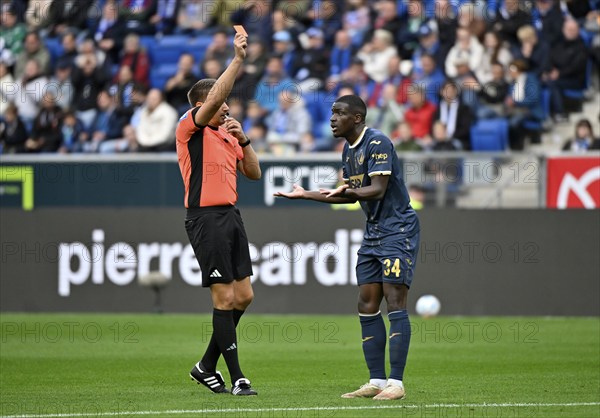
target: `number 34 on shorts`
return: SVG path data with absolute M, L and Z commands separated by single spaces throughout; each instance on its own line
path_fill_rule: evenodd
M 414 272 L 414 262 L 410 257 L 401 258 L 379 258 L 382 265 L 383 281 L 385 282 L 405 284 L 410 287 Z
M 383 272 L 384 276 L 390 276 L 400 277 L 401 271 L 401 264 L 399 258 L 393 259 L 386 258 L 382 260 L 384 265 Z M 408 258 L 407 261 L 408 265 L 413 264 Z

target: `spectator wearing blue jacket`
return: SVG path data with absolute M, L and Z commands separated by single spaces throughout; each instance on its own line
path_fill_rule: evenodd
M 434 57 L 425 53 L 420 59 L 421 63 L 420 64 L 421 69 L 420 73 L 416 73 L 413 80 L 420 85 L 425 90 L 426 94 L 427 100 L 437 105 L 438 105 L 440 100 L 438 92 L 446 79 L 441 69 L 436 64 Z
M 540 34 L 541 38 L 545 40 L 549 45 L 553 45 L 561 39 L 561 30 L 563 25 L 564 19 L 563 11 L 561 9 L 559 0 L 536 0 L 534 9 L 533 10 L 533 23 Z
M 444 50 L 441 46 L 437 30 L 432 26 L 436 23 L 428 23 L 421 26 L 419 30 L 419 44 L 415 50 L 412 58 L 414 75 L 418 77 L 422 76 L 422 56 L 428 55 L 434 58 L 436 67 L 443 69 L 448 50 Z
M 285 70 L 287 74 L 293 74 L 296 61 L 296 52 L 294 43 L 291 34 L 287 31 L 283 30 L 281 31 L 277 31 L 273 36 L 273 49 L 274 53 L 280 56 Z
M 352 40 L 349 34 L 346 30 L 339 30 L 335 35 L 335 40 L 330 57 L 330 76 L 338 76 L 351 66 L 351 65 L 354 52 L 352 46 Z
M 285 72 L 281 58 L 277 56 L 271 56 L 268 62 L 265 70 L 265 74 L 258 84 L 256 90 L 254 100 L 258 102 L 262 108 L 266 109 L 266 113 L 269 114 L 279 106 L 278 99 L 281 92 L 291 87 L 294 83 Z
M 97 152 L 101 143 L 106 140 L 115 139 L 120 137 L 122 132 L 123 126 L 116 111 L 116 102 L 115 97 L 111 94 L 109 90 L 104 90 L 99 93 L 97 100 L 98 111 L 90 129 L 90 139 L 84 148 L 85 152 Z
M 523 133 L 523 124 L 526 120 L 532 119 L 540 122 L 543 118 L 543 110 L 541 106 L 541 86 L 536 76 L 532 73 L 527 73 L 527 65 L 525 61 L 521 60 L 514 60 L 509 67 L 510 76 L 512 80 L 509 90 L 509 94 L 505 101 L 509 125 L 509 129 L 510 145 L 512 149 L 519 150 L 523 149 L 524 134 Z

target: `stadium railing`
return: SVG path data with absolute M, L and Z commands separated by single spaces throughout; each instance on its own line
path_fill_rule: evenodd
M 85 155 L 3 155 L 0 161 L 0 169 L 5 171 L 12 167 L 32 167 L 35 172 L 36 207 L 69 205 L 92 206 L 181 206 L 181 182 L 176 153 L 159 154 Z M 546 204 L 547 159 L 553 155 L 530 152 L 456 152 L 418 153 L 400 153 L 403 169 L 403 177 L 408 187 L 421 193 L 426 207 L 490 208 L 545 208 Z M 291 158 L 283 158 L 267 155 L 260 156 L 264 177 L 258 182 L 244 182 L 240 187 L 240 205 L 264 206 L 281 205 L 278 199 L 268 199 L 275 188 L 291 188 L 292 183 L 301 183 L 305 188 L 334 187 L 340 180 L 341 161 L 338 153 L 320 153 L 316 154 L 299 154 Z M 9 200 L 1 180 L 3 207 Z M 596 161 L 600 162 L 600 153 L 592 153 Z M 567 156 L 574 154 L 558 153 Z

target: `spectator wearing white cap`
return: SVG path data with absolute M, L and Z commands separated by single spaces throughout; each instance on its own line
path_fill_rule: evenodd
M 413 53 L 412 59 L 415 75 L 422 76 L 423 69 L 421 64 L 423 55 L 428 55 L 434 58 L 436 67 L 443 69 L 447 52 L 442 47 L 435 22 L 430 22 L 421 26 L 418 33 L 419 39 L 419 44 Z
M 329 66 L 329 54 L 324 48 L 324 34 L 319 28 L 309 28 L 304 35 L 305 43 L 305 49 L 297 53 L 295 64 L 294 79 L 300 83 L 299 86 L 302 91 L 312 91 L 320 89 L 324 84 L 328 74 Z
M 292 37 L 289 31 L 281 30 L 274 33 L 273 38 L 273 51 L 281 57 L 286 73 L 291 74 L 293 73 L 294 69 L 296 55 L 295 46 L 293 42 Z

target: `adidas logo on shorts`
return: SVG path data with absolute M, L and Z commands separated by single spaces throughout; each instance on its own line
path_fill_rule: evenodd
M 210 277 L 215 278 L 222 278 L 222 276 L 220 272 L 216 269 L 210 274 Z

